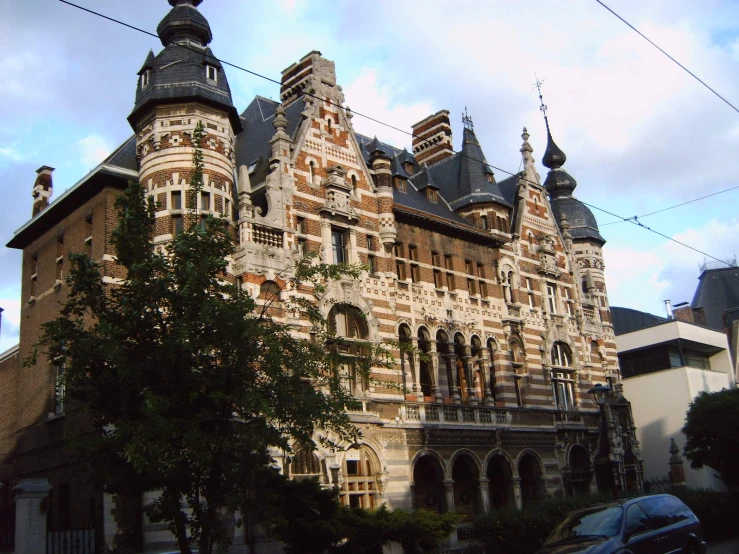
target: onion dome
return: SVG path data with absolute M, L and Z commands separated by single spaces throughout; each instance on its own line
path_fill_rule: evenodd
M 139 73 L 134 109 L 127 119 L 135 131 L 137 124 L 154 106 L 186 102 L 199 102 L 227 112 L 234 132 L 239 133 L 242 129 L 241 122 L 233 103 L 229 86 L 223 66 L 207 46 L 213 38 L 207 20 L 196 8 L 203 0 L 168 0 L 173 7 L 160 23 L 157 29 L 161 41 L 165 48 L 156 56 L 150 51 Z
M 554 142 L 548 130 L 547 148 L 541 162 L 550 170 L 544 182 L 544 186 L 548 193 L 553 214 L 562 232 L 570 234 L 573 240 L 584 239 L 594 240 L 602 245 L 606 242 L 600 234 L 597 222 L 591 210 L 583 203 L 573 196 L 573 192 L 577 185 L 576 180 L 561 167 L 566 162 L 566 155 Z
M 186 40 L 206 46 L 212 41 L 212 34 L 206 18 L 197 10 L 197 6 L 202 3 L 202 0 L 169 0 L 169 4 L 174 8 L 162 19 L 157 28 L 157 33 L 163 45 L 166 46 L 171 43 Z

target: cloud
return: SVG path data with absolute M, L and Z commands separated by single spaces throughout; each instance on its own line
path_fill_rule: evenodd
M 0 298 L 0 308 L 3 308 L 4 310 L 1 316 L 2 320 L 2 325 L 0 329 L 0 354 L 17 344 L 19 340 L 20 324 L 20 300 L 17 298 Z
M 0 157 L 6 158 L 12 162 L 20 162 L 25 160 L 25 156 L 19 151 L 15 148 L 11 147 L 2 147 L 0 150 Z
M 101 162 L 111 153 L 112 149 L 107 142 L 105 138 L 95 135 L 90 135 L 77 142 L 81 156 L 80 160 L 83 165 L 89 168 L 95 167 Z
M 378 82 L 378 72 L 374 69 L 365 68 L 355 80 L 344 87 L 346 103 L 352 110 L 362 114 L 370 115 L 374 119 L 384 122 L 390 122 L 395 128 L 411 130 L 411 125 L 434 113 L 429 102 L 418 102 L 406 104 L 399 102 L 397 98 L 397 92 L 386 85 L 380 86 Z M 409 146 L 412 138 L 406 133 L 393 129 L 359 115 L 355 114 L 352 122 L 357 132 L 371 137 L 376 135 L 382 140 L 396 146 Z
M 653 246 L 642 248 L 614 248 L 607 245 L 603 249 L 606 265 L 606 277 L 611 305 L 630 307 L 662 315 L 663 311 L 662 302 L 668 299 L 675 303 L 691 301 L 697 285 L 702 264 L 716 260 L 671 241 L 663 241 Z M 673 239 L 725 261 L 735 262 L 735 254 L 739 249 L 739 217 L 725 221 L 711 219 L 699 226 L 692 227 L 673 235 Z

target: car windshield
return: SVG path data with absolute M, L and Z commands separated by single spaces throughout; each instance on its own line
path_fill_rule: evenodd
M 624 509 L 620 506 L 606 506 L 578 512 L 567 516 L 563 522 L 555 529 L 547 540 L 547 544 L 570 540 L 602 537 L 607 538 L 614 537 L 620 533 Z

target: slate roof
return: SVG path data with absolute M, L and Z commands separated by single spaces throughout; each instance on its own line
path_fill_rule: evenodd
M 698 285 L 691 303 L 692 308 L 703 308 L 707 326 L 712 329 L 723 330 L 723 312 L 733 308 L 739 307 L 739 269 L 732 267 L 726 268 L 705 270 L 700 276 Z
M 615 335 L 621 335 L 664 324 L 673 321 L 649 313 L 629 308 L 612 306 L 610 309 Z
M 257 164 L 250 176 L 252 186 L 260 184 L 265 180 L 269 170 L 269 160 L 271 156 L 271 150 L 270 141 L 276 131 L 272 123 L 275 116 L 275 111 L 279 104 L 278 102 L 257 95 L 240 116 L 243 131 L 236 136 L 235 142 L 236 166 L 244 165 L 248 167 L 255 163 Z M 302 99 L 296 101 L 285 108 L 285 116 L 288 121 L 288 126 L 285 131 L 293 140 L 302 119 L 301 113 L 305 108 L 305 104 Z
M 139 74 L 149 70 L 149 83 L 144 87 L 142 77 L 138 79 L 134 108 L 127 120 L 135 130 L 138 118 L 153 105 L 196 100 L 227 111 L 232 124 L 237 134 L 241 128 L 237 112 L 233 104 L 226 74 L 221 64 L 207 45 L 212 38 L 208 22 L 195 6 L 187 4 L 175 5 L 159 24 L 157 31 L 164 48 L 157 56 L 149 52 Z M 217 72 L 217 80 L 207 79 L 206 64 L 215 67 Z

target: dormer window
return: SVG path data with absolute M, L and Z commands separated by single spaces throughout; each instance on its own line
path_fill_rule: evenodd
M 428 188 L 430 189 L 427 189 L 427 199 L 432 202 L 434 203 L 438 203 L 438 194 L 436 190 L 432 189 Z
M 206 73 L 207 79 L 212 81 L 217 82 L 217 68 L 213 66 L 209 65 L 206 65 Z
M 145 88 L 149 85 L 150 79 L 150 70 L 146 69 L 141 75 L 141 89 Z
M 400 178 L 396 178 L 395 181 L 395 186 L 398 191 L 402 192 L 406 192 L 406 182 L 404 179 Z

